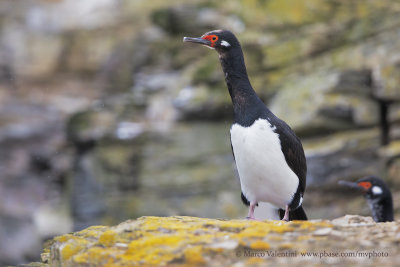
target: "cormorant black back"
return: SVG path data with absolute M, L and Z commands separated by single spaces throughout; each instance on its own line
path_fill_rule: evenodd
M 307 170 L 306 161 L 302 145 L 299 139 L 288 125 L 273 114 L 256 94 L 251 85 L 247 73 L 242 50 L 239 42 L 233 33 L 227 30 L 215 30 L 206 33 L 199 38 L 184 37 L 183 41 L 204 45 L 217 51 L 232 102 L 234 113 L 234 121 L 230 130 L 230 136 L 232 149 L 240 179 L 241 191 L 241 196 L 244 203 L 250 206 L 248 218 L 254 219 L 254 210 L 258 202 L 267 202 L 272 204 L 275 208 L 276 213 L 283 220 L 308 220 L 302 206 L 303 196 L 306 185 L 306 174 Z
M 393 204 L 391 192 L 389 188 L 383 180 L 375 176 L 369 176 L 360 179 L 355 182 L 339 181 L 339 184 L 344 185 L 362 192 L 367 201 L 372 213 L 373 219 L 377 222 L 389 222 L 394 220 Z

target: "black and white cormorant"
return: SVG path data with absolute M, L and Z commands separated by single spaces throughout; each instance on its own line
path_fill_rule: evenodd
M 391 192 L 389 188 L 383 180 L 375 176 L 370 176 L 359 179 L 355 182 L 339 181 L 339 184 L 347 186 L 361 191 L 366 199 L 369 206 L 371 210 L 374 221 L 379 222 L 389 222 L 394 220 L 393 204 Z
M 219 59 L 224 73 L 226 82 L 232 101 L 234 113 L 234 121 L 230 130 L 230 136 L 232 149 L 240 179 L 242 201 L 249 206 L 248 219 L 254 219 L 254 210 L 259 202 L 267 202 L 274 206 L 281 219 L 286 220 L 308 220 L 302 206 L 303 196 L 306 185 L 306 174 L 307 170 L 306 161 L 302 145 L 299 139 L 290 127 L 271 112 L 256 94 L 252 87 L 248 77 L 241 47 L 239 42 L 233 33 L 227 30 L 215 30 L 206 33 L 199 38 L 184 37 L 183 41 L 204 45 L 217 51 L 219 55 Z

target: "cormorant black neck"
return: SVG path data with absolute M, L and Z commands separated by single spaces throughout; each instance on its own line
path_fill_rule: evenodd
M 384 197 L 378 198 L 372 198 L 367 195 L 367 201 L 368 201 L 371 208 L 372 213 L 373 217 L 376 222 L 387 222 L 394 221 L 393 207 L 393 203 L 392 199 L 391 194 L 387 195 L 382 196 Z
M 248 126 L 252 124 L 256 118 L 257 109 L 261 107 L 265 108 L 263 103 L 256 94 L 252 87 L 248 77 L 243 55 L 240 45 L 237 45 L 226 51 L 219 51 L 219 59 L 225 75 L 226 82 L 232 101 L 234 112 L 236 122 L 242 125 Z

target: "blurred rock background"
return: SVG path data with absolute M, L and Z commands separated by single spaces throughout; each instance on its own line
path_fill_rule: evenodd
M 239 184 L 231 153 L 229 133 L 233 113 L 216 53 L 203 48 L 182 43 L 183 36 L 198 36 L 211 29 L 224 28 L 234 31 L 241 41 L 252 85 L 276 115 L 287 121 L 302 139 L 308 160 L 308 185 L 304 206 L 310 218 L 333 218 L 347 214 L 370 215 L 367 203 L 358 195 L 336 184 L 339 179 L 354 180 L 365 175 L 378 175 L 386 179 L 393 190 L 396 216 L 400 217 L 400 151 L 400 101 L 400 30 L 400 1 L 384 0 L 296 0 L 171 1 L 115 0 L 30 0 L 24 1 L 2 0 L 0 7 L 0 265 L 15 264 L 37 260 L 44 239 L 95 224 L 116 224 L 126 219 L 147 215 L 186 215 L 216 218 L 243 218 L 247 209 L 241 204 Z M 390 127 L 390 142 L 382 141 L 380 109 L 386 113 Z

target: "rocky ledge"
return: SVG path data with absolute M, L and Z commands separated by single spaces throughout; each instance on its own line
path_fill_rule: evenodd
M 142 217 L 136 220 L 130 220 L 113 227 L 93 226 L 79 232 L 58 236 L 46 243 L 42 257 L 42 263 L 33 263 L 27 266 L 135 266 L 139 265 L 150 266 L 203 266 L 264 266 L 267 262 L 273 265 L 289 263 L 293 266 L 301 266 L 305 264 L 353 265 L 361 263 L 365 266 L 374 266 L 379 263 L 388 266 L 400 266 L 400 221 L 387 223 L 376 223 L 369 217 L 348 215 L 331 221 L 327 220 L 296 221 L 290 222 L 272 221 L 223 220 L 181 216 L 169 217 Z

